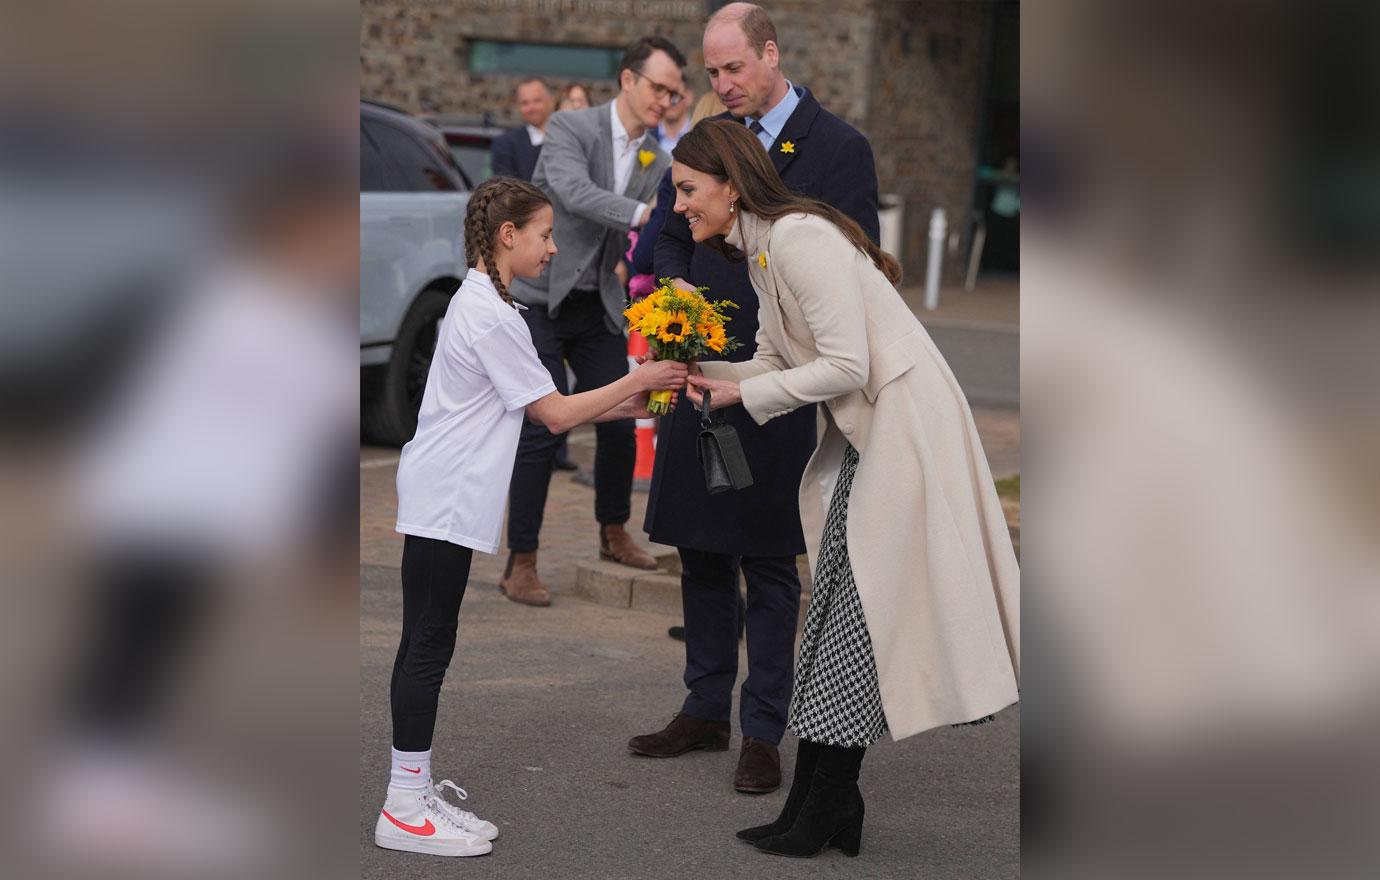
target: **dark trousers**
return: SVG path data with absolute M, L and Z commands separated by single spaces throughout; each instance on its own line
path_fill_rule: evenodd
M 392 675 L 390 693 L 393 728 L 393 746 L 401 751 L 425 751 L 430 749 L 437 715 L 439 693 L 456 644 L 459 612 L 467 584 L 473 551 L 446 541 L 406 535 L 401 570 L 403 590 L 403 627 Z
M 605 322 L 605 309 L 596 291 L 575 291 L 563 303 L 558 318 L 551 318 L 543 306 L 522 310 L 539 356 L 560 393 L 570 394 L 564 362 L 568 361 L 576 377 L 575 393 L 603 387 L 628 373 L 627 340 L 621 333 L 610 333 Z M 525 421 L 522 428 L 510 490 L 507 543 L 513 552 L 536 552 L 549 485 L 561 435 L 552 434 L 547 428 Z M 636 452 L 634 420 L 628 419 L 596 424 L 595 516 L 600 524 L 625 524 L 631 516 L 631 495 Z
M 794 648 L 801 588 L 794 557 L 739 557 L 680 548 L 686 644 L 685 684 L 691 690 L 683 705 L 683 712 L 709 721 L 731 720 L 732 695 L 738 669 L 738 574 L 740 567 L 747 585 L 746 630 L 749 671 L 740 692 L 739 714 L 742 734 L 778 744 L 784 733 L 793 686 Z

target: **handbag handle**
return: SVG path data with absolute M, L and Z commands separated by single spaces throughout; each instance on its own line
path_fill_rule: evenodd
M 713 420 L 710 414 L 711 396 L 711 390 L 706 387 L 703 391 L 700 412 L 700 423 L 702 428 L 708 428 L 713 424 Z

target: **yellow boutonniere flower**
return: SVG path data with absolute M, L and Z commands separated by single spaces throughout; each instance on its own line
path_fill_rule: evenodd
M 645 169 L 655 160 L 656 155 L 653 151 L 647 150 L 640 150 L 638 154 L 638 158 L 643 169 Z
M 780 148 L 782 153 L 787 154 L 793 154 L 795 151 L 795 147 L 792 141 L 786 141 L 782 143 Z
M 758 262 L 760 268 L 765 269 L 767 268 L 767 258 L 765 252 L 759 253 Z

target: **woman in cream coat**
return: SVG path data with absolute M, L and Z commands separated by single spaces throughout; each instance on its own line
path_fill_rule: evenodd
M 689 382 L 692 401 L 709 388 L 713 408 L 741 404 L 759 425 L 808 403 L 821 403 L 821 439 L 800 487 L 800 510 L 816 580 L 801 646 L 789 725 L 801 739 L 792 789 L 776 822 L 738 833 L 764 851 L 785 855 L 814 855 L 829 843 L 857 854 L 864 808 L 856 782 L 865 748 L 888 731 L 897 740 L 931 728 L 980 720 L 1016 701 L 1019 657 L 1019 574 L 1006 525 L 969 407 L 954 377 L 928 335 L 895 290 L 900 267 L 841 212 L 787 191 L 757 139 L 738 121 L 711 119 L 688 133 L 673 151 L 676 211 L 686 214 L 694 238 L 720 248 L 730 259 L 745 259 L 760 306 L 756 356 L 747 363 L 705 362 Z

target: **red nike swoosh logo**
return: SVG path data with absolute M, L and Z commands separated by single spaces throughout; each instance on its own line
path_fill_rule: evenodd
M 421 768 L 415 769 L 407 768 L 405 767 L 400 768 L 407 772 L 418 774 L 421 772 Z
M 399 828 L 407 832 L 421 836 L 432 836 L 435 832 L 435 828 L 431 820 L 427 819 L 424 824 L 419 826 L 409 825 L 400 821 L 391 815 L 386 810 L 382 810 L 382 815 Z

